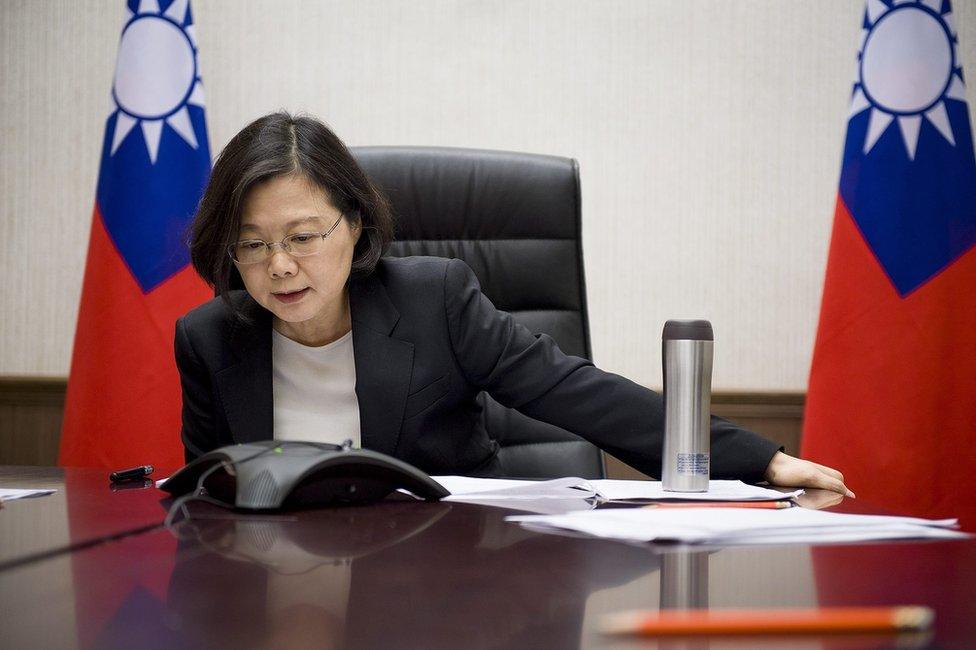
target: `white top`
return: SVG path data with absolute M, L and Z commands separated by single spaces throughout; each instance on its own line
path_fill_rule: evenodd
M 328 345 L 312 347 L 296 342 L 273 330 L 273 351 L 274 440 L 298 440 L 340 444 L 347 439 L 351 439 L 355 447 L 361 447 L 360 413 L 355 389 L 356 377 L 352 331 Z

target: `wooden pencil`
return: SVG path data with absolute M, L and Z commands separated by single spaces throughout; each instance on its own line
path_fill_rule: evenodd
M 667 502 L 650 504 L 643 507 L 652 509 L 659 508 L 668 509 L 691 508 L 740 508 L 763 509 L 786 509 L 792 507 L 792 503 L 788 501 L 738 501 L 734 502 L 730 501 L 726 502 L 703 501 L 701 502 L 683 502 L 679 503 Z
M 794 635 L 854 633 L 890 633 L 928 629 L 934 621 L 934 613 L 930 608 L 922 606 L 901 606 L 897 607 L 836 607 L 801 609 L 734 609 L 712 610 L 667 610 L 659 612 L 637 612 L 616 614 L 606 618 L 602 630 L 607 633 L 647 636 L 722 635 L 762 635 L 779 634 Z

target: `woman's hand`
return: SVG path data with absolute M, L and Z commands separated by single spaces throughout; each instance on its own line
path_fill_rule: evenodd
M 822 465 L 790 456 L 782 452 L 777 452 L 770 462 L 764 476 L 771 485 L 794 487 L 805 487 L 826 489 L 854 499 L 856 495 L 845 486 L 843 475 L 838 471 Z

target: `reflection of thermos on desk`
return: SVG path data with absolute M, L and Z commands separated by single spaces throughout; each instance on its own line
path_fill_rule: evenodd
M 665 419 L 662 473 L 663 490 L 685 492 L 704 492 L 708 490 L 710 471 L 710 404 L 713 339 L 711 324 L 704 320 L 669 320 L 665 325 L 662 337 Z
M 708 585 L 709 551 L 675 551 L 663 554 L 660 578 L 660 609 L 707 609 L 709 604 Z

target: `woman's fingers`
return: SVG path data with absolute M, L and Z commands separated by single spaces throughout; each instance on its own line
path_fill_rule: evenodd
M 855 498 L 854 493 L 846 487 L 843 481 L 830 474 L 826 473 L 821 467 L 811 464 L 815 466 L 814 474 L 811 481 L 811 487 L 816 487 L 836 492 L 851 498 Z
M 844 480 L 843 474 L 839 471 L 827 466 L 816 463 L 809 461 L 814 465 L 822 470 L 829 475 L 843 482 Z

